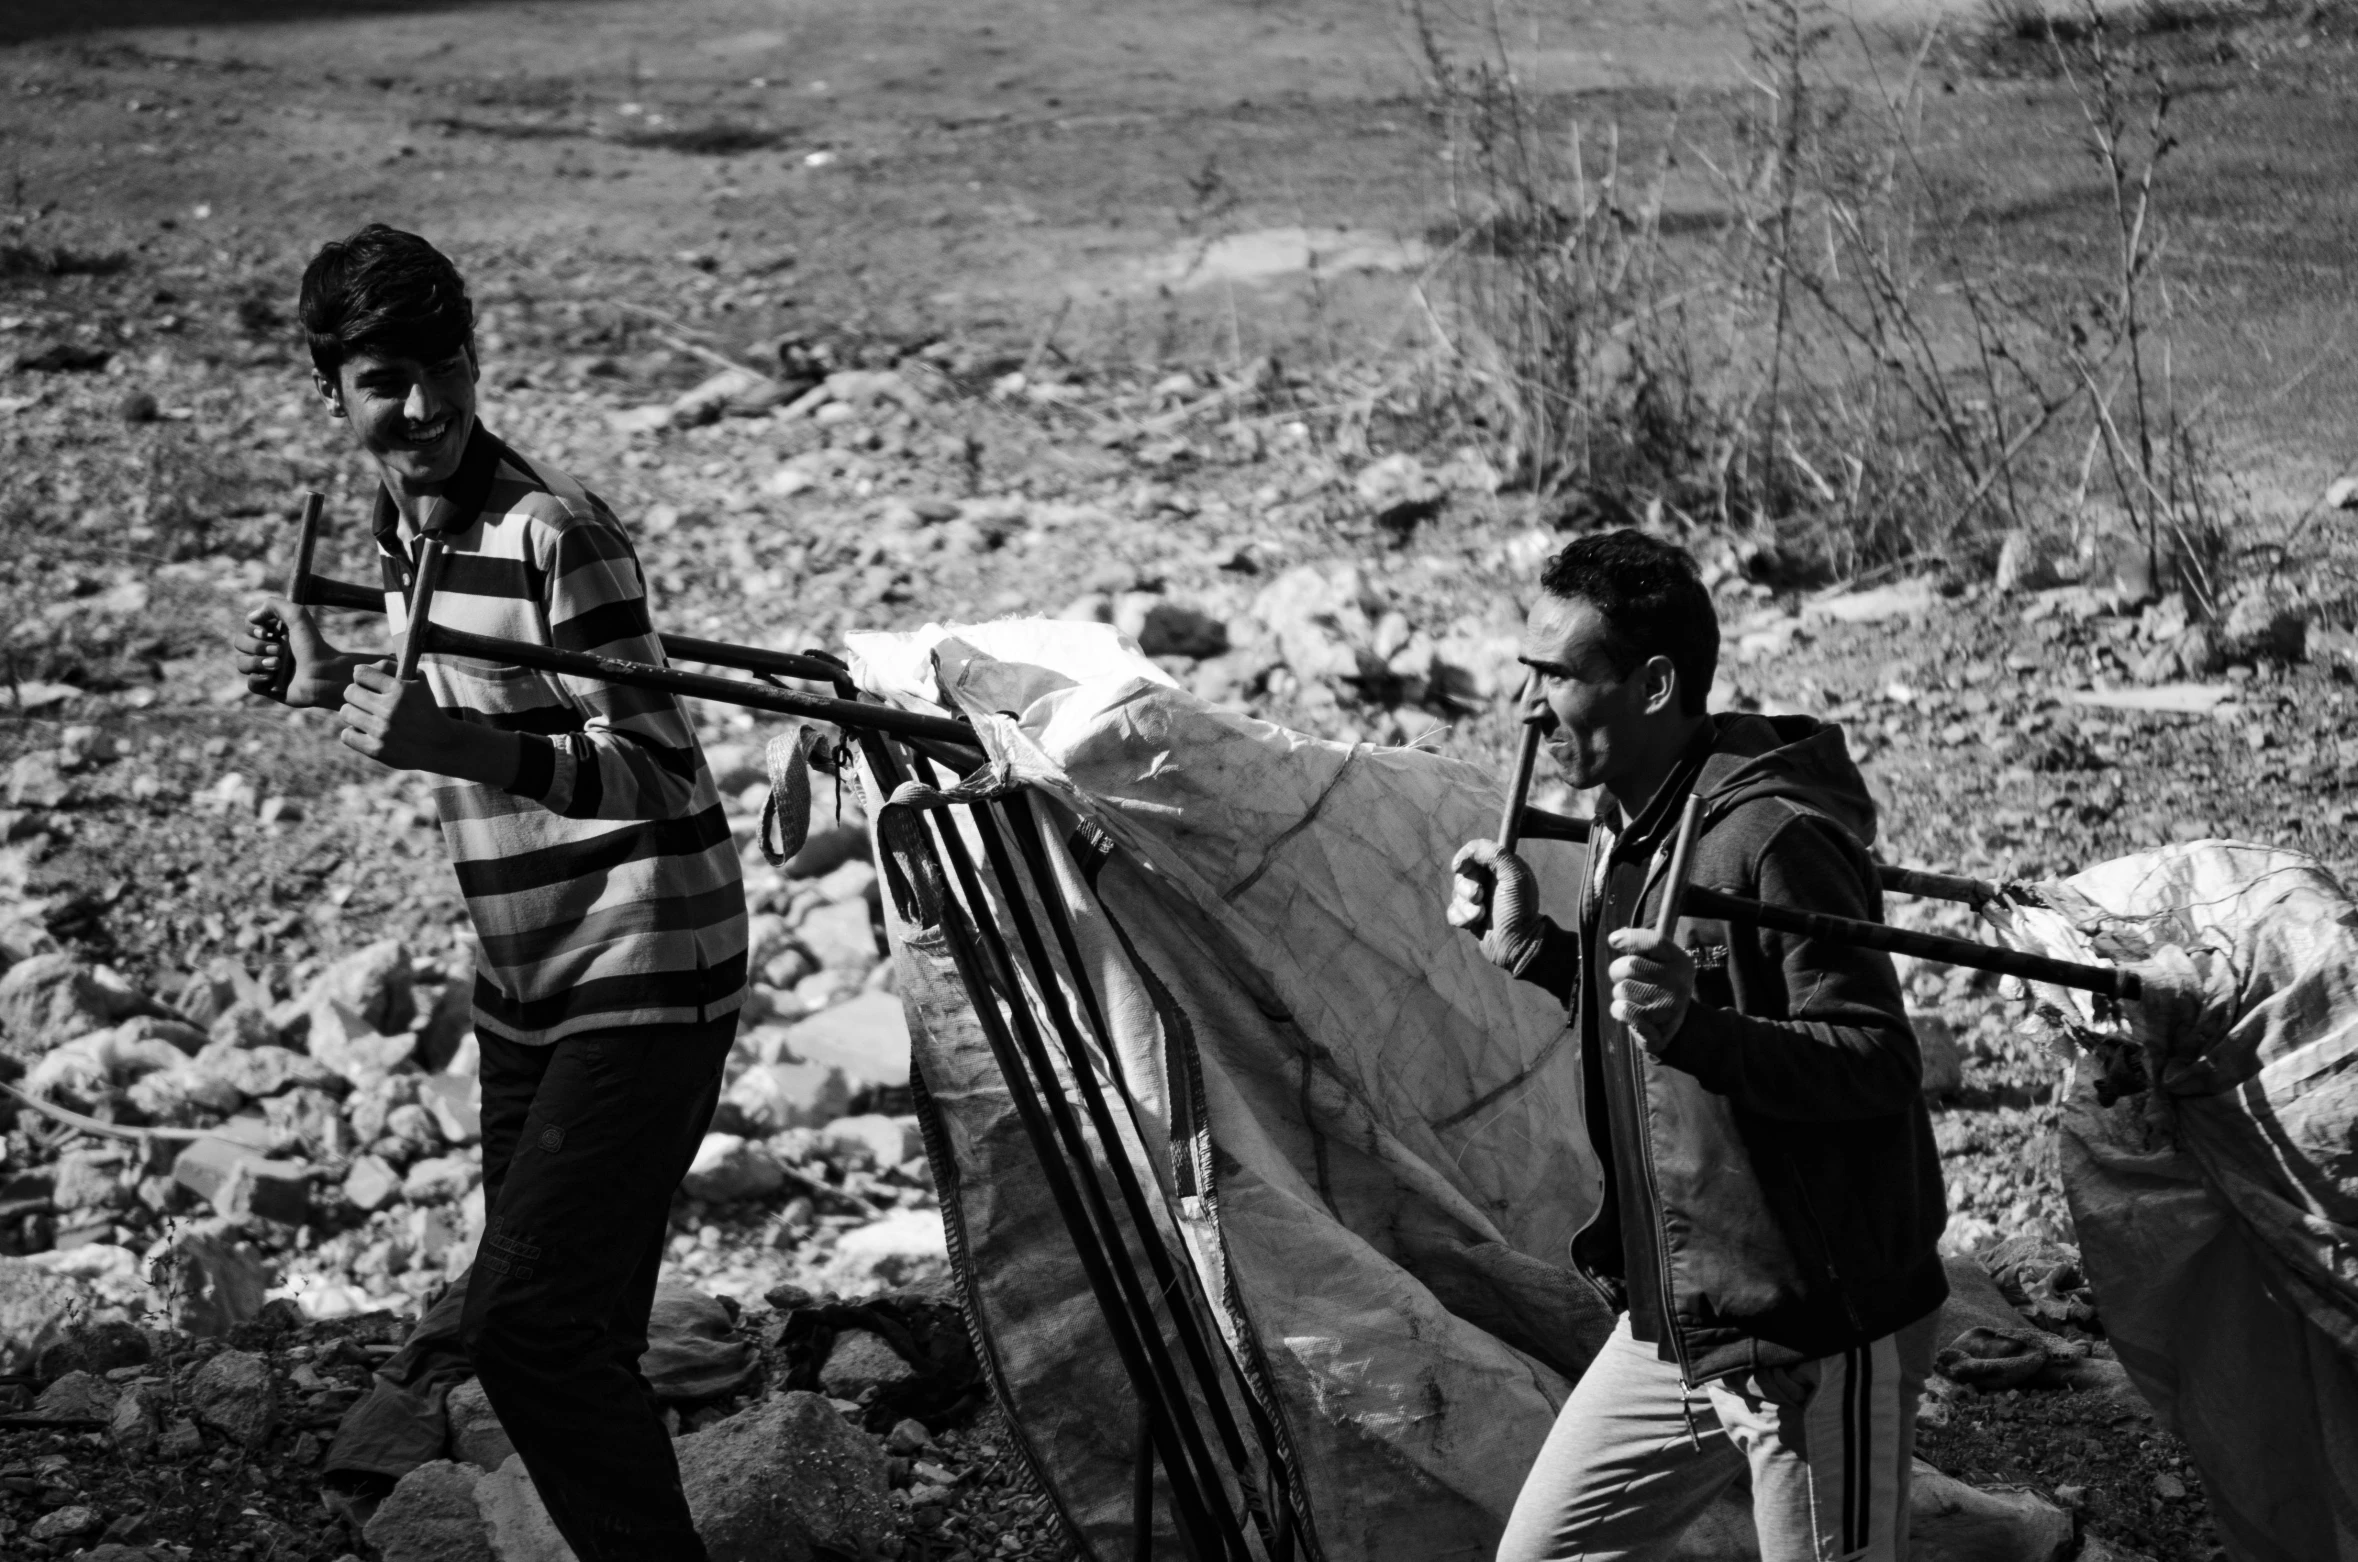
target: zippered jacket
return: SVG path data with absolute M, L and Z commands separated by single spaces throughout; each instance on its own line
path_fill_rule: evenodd
M 1837 728 L 1806 717 L 1716 716 L 1671 779 L 1624 833 L 1596 824 L 1576 933 L 1549 926 L 1523 977 L 1556 993 L 1576 1019 L 1586 1079 L 1586 1118 L 1606 1181 L 1598 1213 L 1574 1241 L 1574 1262 L 1693 1385 L 1730 1372 L 1827 1356 L 1893 1332 L 1938 1307 L 1948 1292 L 1936 1245 L 1947 1214 L 1929 1116 L 1920 1094 L 1921 1060 L 1889 956 L 1816 939 L 1688 916 L 1676 935 L 1697 962 L 1695 1000 L 1658 1059 L 1610 1015 L 1609 932 L 1655 923 L 1676 824 L 1690 790 L 1705 800 L 1688 882 L 1748 898 L 1854 919 L 1881 921 L 1881 893 L 1868 848 L 1875 836 L 1875 806 Z

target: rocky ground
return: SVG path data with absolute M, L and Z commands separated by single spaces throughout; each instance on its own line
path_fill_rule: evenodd
M 377 1543 L 319 1505 L 315 1475 L 339 1415 L 421 1302 L 465 1266 L 482 1217 L 463 918 L 421 787 L 334 746 L 319 716 L 283 713 L 243 694 L 224 639 L 284 560 L 300 488 L 329 493 L 324 571 L 365 580 L 365 478 L 312 405 L 283 318 L 290 280 L 263 263 L 167 235 L 137 244 L 23 213 L 0 230 L 0 576 L 8 681 L 0 708 L 0 1053 L 14 1082 L 0 1210 L 18 1414 L 0 1425 L 0 1554 L 336 1557 Z M 516 258 L 480 266 L 487 422 L 509 440 L 590 480 L 635 529 L 662 628 L 790 649 L 839 646 L 846 631 L 1025 611 L 1115 621 L 1200 693 L 1323 734 L 1501 759 L 1514 632 L 1538 563 L 1583 516 L 1506 495 L 1479 451 L 1434 444 L 1412 386 L 1379 370 L 1236 361 L 1154 374 L 1071 361 L 1040 343 L 753 334 L 765 278 L 689 254 L 658 312 L 615 283 Z M 1762 552 L 1695 535 L 1729 627 L 1720 702 L 1842 721 L 1884 807 L 1886 858 L 1999 878 L 2053 875 L 2161 841 L 2215 834 L 2300 845 L 2346 871 L 2347 578 L 2325 561 L 2270 576 L 2267 555 L 2234 561 L 2221 618 L 2202 625 L 2120 551 L 2011 547 L 1998 576 L 1978 567 L 1829 594 Z M 774 868 L 755 849 L 764 727 L 743 711 L 698 712 L 745 853 L 759 977 L 725 1107 L 675 1212 L 674 1275 L 720 1305 L 755 1372 L 725 1394 L 682 1401 L 682 1435 L 729 1440 L 731 1418 L 811 1413 L 770 1390 L 816 1390 L 850 1408 L 861 1492 L 844 1521 L 950 1562 L 1060 1549 L 986 1412 L 953 1395 L 915 1432 L 874 1414 L 879 1385 L 779 1357 L 817 1296 L 901 1293 L 939 1282 L 943 1239 L 906 1101 L 905 1040 L 878 951 L 856 800 L 819 788 L 820 827 L 797 860 Z M 2056 1067 L 1990 980 L 1916 965 L 1910 995 L 1944 1035 L 1933 1088 L 1960 1252 L 1989 1256 L 2031 1316 L 2059 1293 L 2056 1360 L 2102 1359 L 2101 1301 L 2076 1288 L 2054 1159 Z M 1980 1390 L 1943 1378 L 1923 1451 L 1954 1475 L 2037 1487 L 2082 1516 L 2088 1534 L 2165 1559 L 2213 1554 L 2199 1484 L 2170 1439 L 2115 1394 L 2048 1378 Z M 499 1506 L 499 1460 L 460 1455 L 433 1500 Z M 1960 908 L 1894 902 L 1895 918 L 1962 932 Z M 2008 1273 L 2001 1237 L 2032 1242 L 2040 1274 Z M 332 639 L 373 644 L 369 619 L 334 614 Z

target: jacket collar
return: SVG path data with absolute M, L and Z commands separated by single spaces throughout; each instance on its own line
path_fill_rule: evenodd
M 493 481 L 507 447 L 478 420 L 473 425 L 459 465 L 428 506 L 419 531 L 421 535 L 451 536 L 471 528 L 487 503 Z M 379 484 L 372 519 L 372 532 L 381 551 L 397 557 L 406 554 L 399 537 L 400 512 L 388 490 Z
M 1719 741 L 1720 731 L 1718 723 L 1706 720 L 1699 728 L 1653 796 L 1627 825 L 1616 831 L 1616 851 L 1626 848 L 1641 852 L 1652 849 L 1656 839 L 1675 826 L 1689 793 L 1694 790 Z

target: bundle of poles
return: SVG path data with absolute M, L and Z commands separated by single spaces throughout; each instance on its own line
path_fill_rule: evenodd
M 1134 1493 L 1134 1557 L 1151 1557 L 1159 1505 L 1191 1562 L 1290 1562 L 1309 1514 L 1306 1495 L 1260 1376 L 1203 1326 L 1210 1313 L 1192 1265 L 1175 1258 L 1127 1149 L 1105 1080 L 1128 1100 L 1103 1007 L 1087 978 L 1073 924 L 1027 796 L 961 802 L 1015 937 L 1011 943 L 986 891 L 968 835 L 945 810 L 884 806 L 875 821 L 880 843 L 924 904 L 939 907 L 950 953 L 1142 1408 Z M 447 551 L 444 538 L 427 534 L 419 543 L 396 672 L 409 682 L 429 652 L 467 656 L 832 724 L 853 741 L 886 798 L 907 780 L 935 789 L 980 767 L 987 757 L 968 722 L 862 700 L 844 664 L 819 652 L 792 653 L 667 633 L 658 637 L 666 659 L 734 669 L 748 680 L 462 632 L 430 621 Z M 1682 820 L 1658 927 L 1668 934 L 1681 912 L 2134 1000 L 2141 994 L 2135 973 L 1742 898 L 1685 882 L 1700 810 L 1691 803 Z M 295 606 L 383 613 L 383 593 L 313 573 L 324 500 L 307 494 L 284 596 Z M 1498 837 L 1510 849 L 1522 838 L 1586 842 L 1587 821 L 1527 806 L 1540 733 L 1526 726 Z M 1878 869 L 1884 891 L 1982 905 L 2002 894 L 1999 884 L 1885 865 Z M 911 1081 L 936 1170 L 947 1167 L 920 1072 Z M 780 677 L 828 686 L 829 695 L 782 685 Z M 1157 1504 L 1157 1468 L 1168 1502 Z

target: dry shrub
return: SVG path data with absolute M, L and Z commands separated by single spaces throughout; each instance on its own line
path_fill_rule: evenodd
M 2079 511 L 2098 480 L 2155 553 L 2208 558 L 2221 500 L 2206 449 L 2155 368 L 2161 292 L 2153 179 L 2172 151 L 2169 83 L 2117 46 L 2101 13 L 2049 44 L 2083 111 L 2086 152 L 2104 173 L 2109 276 L 2077 291 L 2010 273 L 1958 192 L 1921 157 L 1924 47 L 1895 74 L 1837 81 L 1822 63 L 1834 22 L 1820 0 L 1751 0 L 1752 87 L 1726 132 L 1706 140 L 1677 113 L 1655 152 L 1633 160 L 1614 125 L 1594 128 L 1522 88 L 1494 12 L 1491 53 L 1467 63 L 1450 56 L 1420 10 L 1411 10 L 1452 172 L 1425 302 L 1437 348 L 1435 392 L 1520 486 L 1543 495 L 1584 494 L 1584 513 L 1636 515 L 1749 540 L 1755 554 L 1846 577 L 1909 561 L 1984 562 L 2001 533 Z M 1708 192 L 1707 215 L 1668 221 L 1664 196 L 1674 183 Z

